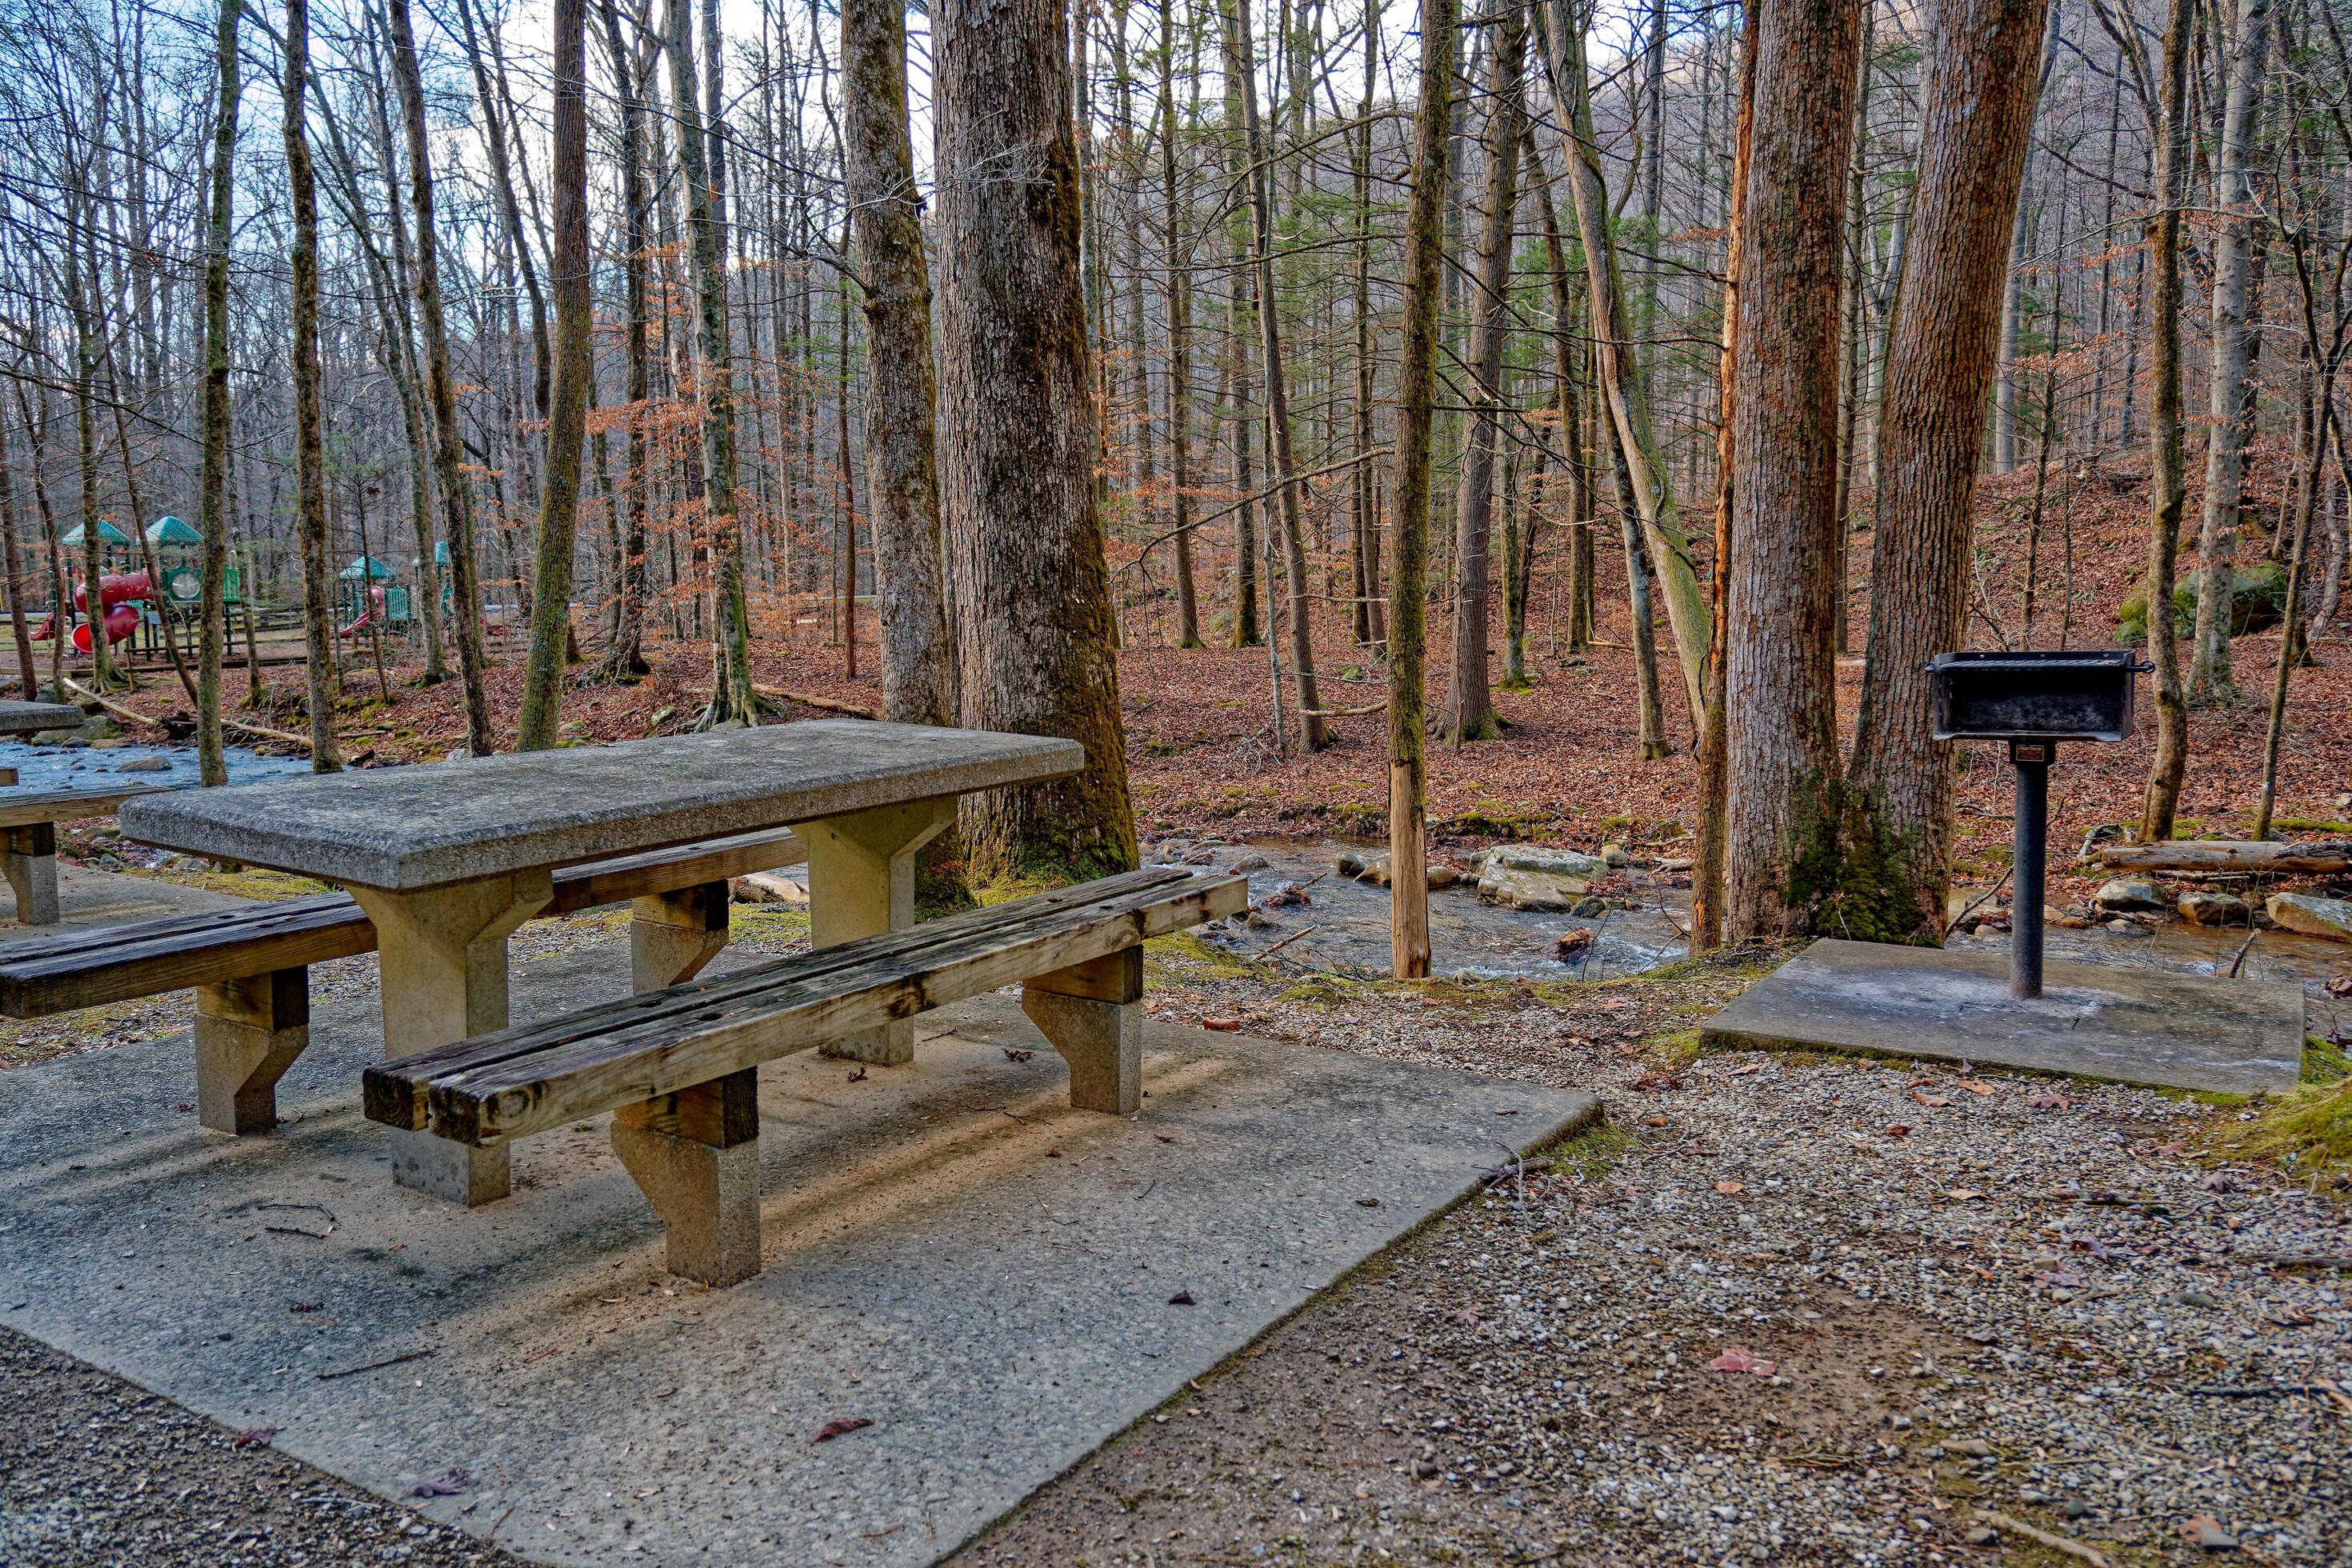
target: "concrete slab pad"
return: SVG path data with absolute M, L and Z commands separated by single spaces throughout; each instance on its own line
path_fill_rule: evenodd
M 56 729 L 77 729 L 87 717 L 79 708 L 63 704 L 19 700 L 0 700 L 0 733 L 29 733 Z
M 925 1018 L 914 1065 L 885 1069 L 803 1055 L 762 1070 L 763 1274 L 718 1292 L 666 1275 L 660 1227 L 612 1155 L 601 1118 L 523 1142 L 513 1198 L 468 1213 L 390 1184 L 384 1130 L 358 1116 L 357 1070 L 376 1050 L 373 987 L 323 999 L 311 1048 L 278 1089 L 289 1122 L 269 1137 L 235 1142 L 194 1126 L 188 1040 L 162 1038 L 0 1075 L 0 1321 L 239 1428 L 278 1426 L 277 1446 L 387 1497 L 462 1468 L 467 1489 L 410 1505 L 550 1563 L 918 1564 L 938 1558 L 1471 1184 L 1479 1168 L 1598 1115 L 1591 1096 L 1155 1024 L 1147 1031 L 1145 1110 L 1128 1121 L 1069 1110 L 1063 1067 L 1006 995 Z M 626 990 L 626 953 L 611 942 L 517 963 L 517 1017 Z M 831 1421 L 873 1425 L 815 1443 Z
M 2305 1028 L 2303 993 L 2291 982 L 2221 979 L 2140 968 L 2056 962 L 2046 964 L 2044 997 L 2027 1003 L 2010 998 L 2007 955 L 1822 939 L 1706 1023 L 1702 1041 L 1713 1046 L 1824 1048 L 1955 1059 L 2138 1083 L 2246 1094 L 2289 1089 L 2299 1081 Z

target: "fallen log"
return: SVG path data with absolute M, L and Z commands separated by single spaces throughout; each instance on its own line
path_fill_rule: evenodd
M 60 674 L 58 683 L 78 695 L 99 705 L 117 717 L 155 728 L 167 729 L 163 721 L 114 701 Z M 224 715 L 222 721 L 225 727 L 281 743 L 294 745 L 307 752 L 312 749 L 313 742 L 309 737 L 229 718 Z
M 776 688 L 754 685 L 753 689 L 755 696 L 765 700 L 789 702 L 817 710 L 869 721 L 878 721 L 880 715 L 868 709 L 826 697 L 793 691 Z
M 2352 841 L 2307 842 L 2198 840 L 2111 846 L 2100 851 L 2101 865 L 2109 869 L 2262 873 L 2333 874 L 2352 870 Z

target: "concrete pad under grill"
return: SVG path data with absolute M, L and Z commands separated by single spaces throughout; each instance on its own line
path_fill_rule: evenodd
M 2143 968 L 2059 962 L 2046 964 L 2044 996 L 2022 1003 L 2009 996 L 2006 954 L 1821 940 L 1706 1022 L 1702 1042 L 1717 1047 L 1820 1048 L 1953 1059 L 2128 1082 L 2245 1094 L 2282 1091 L 2299 1081 L 2305 1030 L 2304 993 L 2292 982 L 2217 978 Z
M 1475 1182 L 1506 1144 L 1526 1149 L 1598 1116 L 1592 1096 L 1155 1023 L 1147 1031 L 1145 1110 L 1132 1120 L 1070 1110 L 1064 1068 L 1008 995 L 991 996 L 921 1019 L 914 1064 L 871 1068 L 803 1054 L 761 1070 L 763 1273 L 745 1285 L 710 1291 L 664 1273 L 661 1227 L 613 1155 L 602 1117 L 522 1142 L 514 1196 L 470 1213 L 391 1184 L 386 1131 L 357 1114 L 358 1071 L 378 1048 L 373 987 L 331 986 L 315 1011 L 314 1044 L 278 1087 L 288 1122 L 264 1138 L 227 1139 L 195 1126 L 190 1043 L 183 1034 L 0 1074 L 0 1321 L 239 1429 L 275 1426 L 277 1447 L 365 1488 L 550 1563 L 921 1564 L 943 1554 Z M 625 992 L 627 952 L 604 938 L 590 948 L 516 960 L 518 1019 Z M 410 1489 L 458 1469 L 467 1479 L 455 1495 L 413 1500 Z M 818 1444 L 835 1422 L 871 1423 Z

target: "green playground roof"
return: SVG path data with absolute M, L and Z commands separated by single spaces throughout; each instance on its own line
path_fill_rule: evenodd
M 126 546 L 131 545 L 131 539 L 110 521 L 100 520 L 99 526 L 99 537 L 102 544 Z M 80 547 L 84 540 L 84 529 L 78 525 L 60 540 L 60 545 L 67 547 Z
M 379 559 L 370 556 L 354 558 L 338 575 L 341 580 L 357 580 L 362 577 L 373 579 L 389 579 L 396 574 L 393 568 Z
M 161 545 L 199 545 L 204 542 L 201 533 L 192 526 L 175 516 L 167 515 L 154 521 L 147 528 L 146 536 L 152 542 Z

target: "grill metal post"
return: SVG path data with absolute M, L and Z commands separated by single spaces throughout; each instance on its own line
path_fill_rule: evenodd
M 2010 753 L 2014 771 L 2012 898 L 2011 926 L 2011 995 L 2022 1001 L 2041 997 L 2043 988 L 2044 908 L 2046 847 L 2047 781 L 2055 743 L 2011 742 Z

